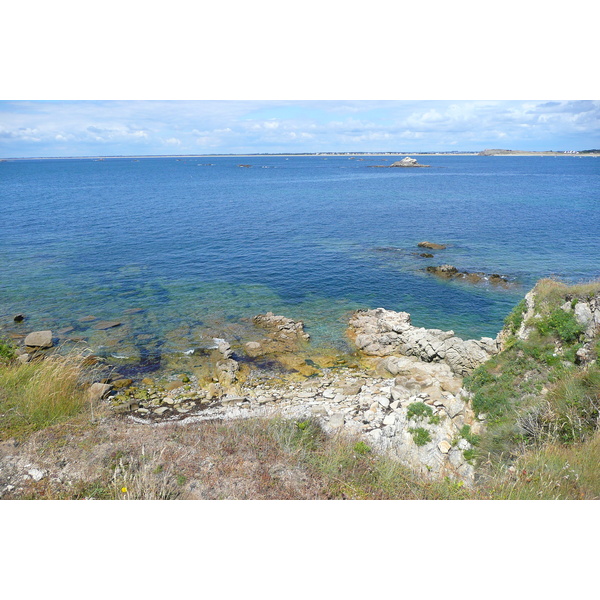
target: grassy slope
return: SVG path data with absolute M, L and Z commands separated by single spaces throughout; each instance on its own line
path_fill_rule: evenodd
M 488 425 L 477 446 L 476 461 L 481 470 L 489 476 L 492 495 L 502 498 L 600 498 L 600 480 L 597 467 L 600 462 L 600 449 L 598 425 L 600 405 L 600 366 L 598 362 L 598 342 L 595 348 L 596 356 L 593 362 L 585 366 L 578 365 L 576 353 L 583 343 L 583 328 L 577 323 L 572 312 L 561 309 L 567 302 L 573 307 L 578 300 L 586 300 L 600 292 L 600 284 L 595 283 L 570 287 L 551 280 L 541 280 L 535 288 L 535 316 L 525 325 L 531 330 L 526 340 L 516 337 L 525 315 L 525 302 L 520 303 L 506 319 L 506 339 L 504 351 L 480 367 L 466 380 L 465 385 L 473 394 L 473 407 L 476 413 L 485 415 Z M 508 480 L 500 481 L 505 472 L 510 473 Z

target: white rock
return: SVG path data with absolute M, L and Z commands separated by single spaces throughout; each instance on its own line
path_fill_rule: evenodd
M 447 440 L 442 440 L 442 441 L 438 443 L 438 447 L 439 451 L 443 454 L 448 454 L 452 446 L 451 445 Z
M 44 476 L 45 472 L 39 469 L 35 468 L 27 470 L 29 475 L 33 480 L 37 482 L 41 480 Z
M 330 426 L 336 428 L 342 427 L 344 424 L 345 419 L 345 415 L 342 413 L 335 413 L 330 416 L 329 422 Z
M 383 420 L 383 425 L 394 425 L 396 420 L 396 415 L 393 413 L 389 413 Z
M 390 403 L 390 400 L 384 396 L 374 396 L 374 400 L 376 400 L 379 404 L 385 408 L 389 407 Z

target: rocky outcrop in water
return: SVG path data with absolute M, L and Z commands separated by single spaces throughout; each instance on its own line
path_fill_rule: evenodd
M 361 353 L 372 356 L 414 356 L 425 362 L 445 362 L 455 374 L 463 376 L 468 374 L 499 351 L 497 340 L 490 338 L 483 338 L 479 340 L 465 340 L 455 335 L 453 331 L 445 331 L 412 326 L 409 313 L 389 311 L 382 308 L 371 310 L 357 311 L 350 321 L 349 335 Z
M 459 271 L 455 266 L 446 264 L 438 266 L 428 266 L 425 270 L 429 273 L 443 279 L 462 280 L 474 284 L 482 284 L 486 283 L 497 286 L 505 287 L 509 287 L 511 283 L 508 278 L 498 274 L 487 274 L 483 272 L 475 272 Z
M 259 341 L 249 342 L 245 345 L 245 349 L 248 355 L 253 356 L 258 356 L 268 354 L 286 352 L 293 352 L 299 349 L 301 343 L 310 340 L 310 335 L 304 331 L 304 325 L 302 321 L 295 321 L 282 315 L 275 315 L 271 311 L 264 314 L 258 315 L 253 318 L 253 322 L 258 328 L 266 330 L 267 334 L 266 337 Z
M 429 167 L 429 165 L 423 165 L 419 163 L 416 159 L 409 157 L 405 157 L 404 159 L 395 162 L 390 165 L 391 168 L 398 167 L 402 168 L 411 167 Z
M 435 243 L 434 243 L 427 241 L 422 241 L 424 242 L 420 242 L 416 245 L 419 247 L 430 249 L 439 250 L 446 249 L 446 245 Z

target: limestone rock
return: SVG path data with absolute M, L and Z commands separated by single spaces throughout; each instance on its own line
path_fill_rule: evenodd
M 30 347 L 39 348 L 48 348 L 53 346 L 52 337 L 52 331 L 48 330 L 42 331 L 36 331 L 31 333 L 27 335 L 24 341 L 25 345 Z
M 216 367 L 217 376 L 221 384 L 226 387 L 231 386 L 236 380 L 239 369 L 239 364 L 234 360 L 229 358 L 217 362 Z
M 574 314 L 576 319 L 579 324 L 587 328 L 589 324 L 593 322 L 593 316 L 592 311 L 589 304 L 584 302 L 578 302 L 574 308 Z
M 342 413 L 333 413 L 330 418 L 329 423 L 331 427 L 338 428 L 344 425 L 345 417 L 346 416 Z
M 232 356 L 233 352 L 229 343 L 222 339 L 217 340 L 217 347 L 218 351 L 222 354 L 225 359 L 229 359 Z
M 466 375 L 485 362 L 499 350 L 497 343 L 489 337 L 478 340 L 464 340 L 454 335 L 453 331 L 444 331 L 411 326 L 410 313 L 389 311 L 382 308 L 372 310 L 356 311 L 350 321 L 349 335 L 361 352 L 367 355 L 384 357 L 402 354 L 404 358 L 412 356 L 423 362 L 444 362 L 449 366 L 453 373 L 462 376 Z M 404 367 L 410 372 L 414 365 L 397 362 L 396 358 L 388 360 L 386 367 L 393 375 L 395 367 L 399 374 Z

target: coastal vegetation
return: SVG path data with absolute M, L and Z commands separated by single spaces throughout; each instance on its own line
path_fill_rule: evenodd
M 463 378 L 470 404 L 482 427 L 462 426 L 452 442 L 478 474 L 474 487 L 448 477 L 428 478 L 390 456 L 376 452 L 369 442 L 348 433 L 326 431 L 316 418 L 254 417 L 227 421 L 207 420 L 192 427 L 170 422 L 159 428 L 137 425 L 117 414 L 101 396 L 90 396 L 91 368 L 82 355 L 50 353 L 22 362 L 12 342 L 0 341 L 0 490 L 5 498 L 55 499 L 183 499 L 188 497 L 258 499 L 591 499 L 600 497 L 600 363 L 600 343 L 595 322 L 585 318 L 587 307 L 595 307 L 600 297 L 600 282 L 570 286 L 551 280 L 542 280 L 506 317 L 501 350 Z M 408 431 L 417 447 L 424 448 L 432 441 L 430 427 L 440 419 L 426 402 L 416 401 L 407 406 Z M 43 455 L 46 464 L 68 464 L 67 475 L 50 478 L 34 467 L 19 488 L 7 483 L 22 463 L 33 464 Z
M 0 440 L 11 438 L 22 438 L 31 433 L 70 419 L 91 408 L 83 381 L 86 367 L 84 366 L 85 358 L 76 354 L 70 354 L 66 356 L 50 356 L 43 360 L 36 360 L 23 364 L 14 359 L 14 350 L 7 343 L 3 343 L 0 347 L 0 375 Z

